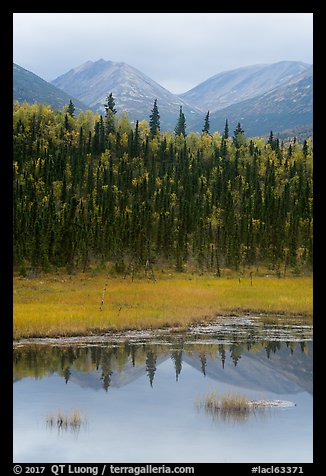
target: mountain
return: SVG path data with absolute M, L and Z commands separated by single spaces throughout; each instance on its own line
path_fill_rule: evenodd
M 312 66 L 302 62 L 290 61 L 283 61 L 271 64 L 254 65 L 220 73 L 208 79 L 180 96 L 184 100 L 190 104 L 199 108 L 204 112 L 213 112 L 248 99 L 259 96 L 276 88 L 291 84 L 298 81 L 299 76 Z
M 90 109 L 80 101 L 62 91 L 33 73 L 14 63 L 13 66 L 13 99 L 22 102 L 26 101 L 29 103 L 43 103 L 51 105 L 53 107 L 60 109 L 69 103 L 70 99 L 73 101 L 77 112 L 81 110 Z
M 212 77 L 178 97 L 135 68 L 125 63 L 101 60 L 88 61 L 53 80 L 50 84 L 34 74 L 14 64 L 14 99 L 30 102 L 42 102 L 60 108 L 72 99 L 77 111 L 89 108 L 103 113 L 106 97 L 111 91 L 115 99 L 118 114 L 125 110 L 132 122 L 149 118 L 155 100 L 157 98 L 162 130 L 175 129 L 181 105 L 186 118 L 186 130 L 201 132 L 206 112 L 210 110 L 210 131 L 223 131 L 226 117 L 228 118 L 230 131 L 234 130 L 239 121 L 248 136 L 267 135 L 271 129 L 275 133 L 302 128 L 308 130 L 312 128 L 312 91 L 313 87 L 312 66 L 302 62 L 286 61 L 264 65 L 254 65 L 220 73 Z
M 125 63 L 108 61 L 101 59 L 95 62 L 89 61 L 54 79 L 51 83 L 58 88 L 86 103 L 89 106 L 103 112 L 103 104 L 111 91 L 116 102 L 116 108 L 118 112 L 126 111 L 131 121 L 146 119 L 148 120 L 156 97 L 160 116 L 161 128 L 164 130 L 169 129 L 173 130 L 177 122 L 181 105 L 186 116 L 188 128 L 196 120 L 204 122 L 204 114 L 195 106 L 190 106 L 184 101 L 164 88 L 137 69 Z
M 226 117 L 228 120 L 230 131 L 234 130 L 239 121 L 247 137 L 268 134 L 271 130 L 275 133 L 281 132 L 285 130 L 299 128 L 304 126 L 308 129 L 311 128 L 313 120 L 313 83 L 312 66 L 297 77 L 298 81 L 278 87 L 270 91 L 250 99 L 245 100 L 216 111 L 210 114 L 210 130 L 213 131 L 217 130 L 221 132 L 224 128 Z M 199 121 L 194 127 L 198 129 L 201 126 Z

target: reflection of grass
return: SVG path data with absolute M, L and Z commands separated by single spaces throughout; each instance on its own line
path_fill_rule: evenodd
M 60 430 L 67 430 L 69 429 L 73 431 L 79 431 L 80 427 L 84 420 L 82 418 L 78 409 L 74 409 L 70 415 L 68 415 L 64 412 L 60 411 L 55 414 L 49 414 L 47 418 L 47 425 L 51 428 L 56 427 Z
M 238 314 L 249 312 L 272 314 L 280 313 L 289 316 L 301 315 L 312 316 L 312 277 L 292 277 L 279 279 L 275 277 L 254 277 L 252 287 L 249 279 L 242 278 L 240 284 L 236 277 L 218 278 L 211 276 L 197 276 L 188 274 L 176 275 L 156 275 L 157 281 L 123 279 L 118 277 L 109 279 L 103 310 L 99 311 L 104 284 L 106 280 L 105 276 L 93 276 L 85 274 L 71 275 L 46 275 L 39 279 L 27 279 L 18 277 L 14 279 L 14 335 L 15 339 L 23 337 L 84 335 L 114 330 L 157 328 L 166 326 L 187 327 L 191 323 L 208 321 L 217 315 Z
M 203 410 L 214 419 L 219 417 L 226 421 L 234 421 L 241 422 L 246 421 L 250 414 L 255 413 L 256 409 L 261 412 L 264 410 L 264 406 L 257 407 L 243 395 L 239 394 L 225 394 L 218 398 L 216 392 L 212 392 L 197 403 L 197 408 Z

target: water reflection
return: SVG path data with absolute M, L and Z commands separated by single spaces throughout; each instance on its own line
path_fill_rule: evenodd
M 71 381 L 82 387 L 90 387 L 96 390 L 103 389 L 108 392 L 111 387 L 122 387 L 146 374 L 151 387 L 155 386 L 155 376 L 158 366 L 169 359 L 173 362 L 176 382 L 182 377 L 183 364 L 186 363 L 204 375 L 216 380 L 244 387 L 249 385 L 253 388 L 262 388 L 276 392 L 296 392 L 303 389 L 312 394 L 312 342 L 307 341 L 295 342 L 268 341 L 264 340 L 256 342 L 250 341 L 235 343 L 190 343 L 181 339 L 173 340 L 158 342 L 122 342 L 80 346 L 76 344 L 67 346 L 34 345 L 22 346 L 15 349 L 13 370 L 14 382 L 27 377 L 38 379 L 55 373 L 62 377 L 67 384 Z
M 258 319 L 230 319 L 220 323 L 194 327 L 184 333 L 134 332 L 117 335 L 19 343 L 14 348 L 14 462 L 93 462 L 107 460 L 114 462 L 253 462 L 312 462 L 312 353 L 311 327 L 292 322 L 292 326 L 265 323 L 258 325 Z M 223 411 L 206 415 L 204 406 L 197 414 L 196 402 L 215 391 L 219 398 L 226 394 L 241 394 L 251 401 L 270 400 L 285 400 L 297 404 L 292 408 L 268 408 L 263 412 L 238 412 Z M 80 421 L 74 409 L 88 422 Z

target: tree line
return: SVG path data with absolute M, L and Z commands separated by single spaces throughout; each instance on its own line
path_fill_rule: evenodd
M 149 119 L 131 123 L 126 113 L 117 116 L 114 99 L 111 93 L 106 99 L 104 116 L 87 110 L 76 116 L 73 103 L 59 111 L 42 104 L 14 103 L 13 137 L 14 249 L 14 267 L 22 273 L 28 269 L 49 271 L 65 266 L 69 273 L 79 269 L 86 271 L 92 263 L 113 263 L 116 271 L 127 272 L 130 266 L 138 266 L 147 261 L 151 263 L 166 263 L 181 271 L 190 265 L 219 274 L 224 267 L 237 268 L 262 264 L 278 270 L 310 268 L 312 264 L 312 193 L 312 146 L 308 139 L 301 146 L 295 138 L 286 145 L 271 133 L 268 142 L 262 138 L 247 138 L 240 122 L 233 133 L 229 131 L 227 119 L 223 133 L 209 131 L 209 111 L 204 120 L 202 133 L 186 132 L 186 120 L 181 107 L 174 131 L 161 132 L 158 104 L 155 100 Z

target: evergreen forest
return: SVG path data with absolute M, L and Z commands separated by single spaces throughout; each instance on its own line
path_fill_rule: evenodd
M 284 143 L 271 133 L 268 139 L 247 137 L 240 123 L 233 132 L 226 121 L 224 132 L 209 131 L 209 112 L 203 120 L 203 133 L 186 132 L 186 120 L 181 107 L 175 130 L 164 132 L 160 130 L 159 104 L 155 101 L 150 118 L 132 124 L 126 113 L 117 114 L 114 98 L 111 93 L 107 98 L 103 116 L 91 111 L 76 113 L 72 102 L 60 111 L 46 105 L 15 102 L 13 124 L 14 268 L 23 275 L 27 269 L 48 271 L 64 268 L 70 273 L 77 270 L 86 271 L 92 264 L 103 265 L 110 263 L 116 272 L 126 273 L 133 267 L 142 266 L 147 262 L 153 265 L 170 266 L 179 271 L 194 269 L 213 272 L 219 277 L 224 268 L 238 269 L 262 265 L 274 270 L 310 270 L 312 265 L 312 197 L 313 193 L 312 170 L 312 145 L 309 139 L 300 144 L 295 138 Z

